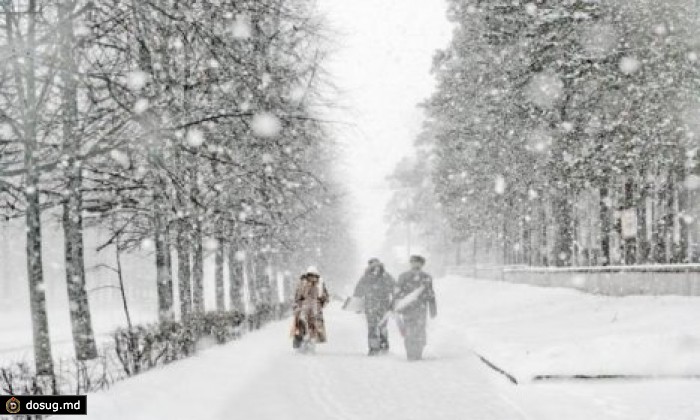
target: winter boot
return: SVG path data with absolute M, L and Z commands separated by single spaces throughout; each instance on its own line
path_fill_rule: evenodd
M 293 347 L 294 349 L 298 349 L 301 347 L 303 340 L 303 336 L 299 335 L 295 335 L 293 338 Z

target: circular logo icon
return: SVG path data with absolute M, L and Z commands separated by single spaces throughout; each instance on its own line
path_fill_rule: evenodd
M 9 414 L 15 414 L 19 413 L 20 409 L 20 401 L 14 397 L 11 397 L 6 403 L 6 409 Z

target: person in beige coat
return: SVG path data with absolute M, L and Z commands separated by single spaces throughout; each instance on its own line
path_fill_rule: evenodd
M 300 279 L 295 292 L 294 305 L 294 318 L 293 327 L 294 348 L 301 348 L 304 343 L 306 337 L 306 344 L 312 346 L 316 342 L 326 342 L 326 332 L 323 317 L 323 309 L 329 300 L 329 294 L 322 279 L 317 269 L 312 266 L 307 269 Z

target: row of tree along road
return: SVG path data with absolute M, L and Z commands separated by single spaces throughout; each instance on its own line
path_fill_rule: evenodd
M 204 312 L 203 269 L 205 254 L 215 253 L 216 309 L 244 310 L 244 273 L 259 278 L 270 267 L 293 267 L 293 262 L 322 257 L 332 261 L 335 244 L 348 238 L 341 215 L 341 194 L 331 175 L 332 146 L 319 115 L 325 103 L 320 93 L 326 83 L 322 66 L 328 43 L 324 27 L 311 1 L 285 2 L 278 0 L 208 0 L 200 1 L 162 0 L 58 1 L 21 0 L 3 2 L 0 36 L 0 214 L 8 220 L 21 219 L 26 225 L 26 255 L 37 374 L 50 377 L 54 372 L 46 306 L 44 266 L 42 255 L 42 219 L 58 216 L 63 230 L 65 274 L 76 357 L 84 361 L 97 356 L 86 284 L 91 280 L 85 263 L 84 234 L 95 229 L 108 232 L 96 250 L 116 255 L 116 270 L 122 253 L 137 250 L 153 255 L 159 319 L 171 322 L 178 312 L 183 323 Z M 248 289 L 251 300 L 264 300 L 271 281 L 250 283 Z M 229 271 L 227 300 L 224 272 Z
M 435 54 L 433 70 L 437 80 L 436 91 L 423 105 L 429 119 L 417 141 L 420 157 L 410 165 L 406 161 L 396 175 L 403 185 L 411 186 L 414 198 L 405 208 L 404 219 L 423 225 L 425 233 L 441 232 L 452 243 L 461 244 L 458 262 L 565 266 L 655 263 L 690 263 L 700 261 L 698 219 L 700 215 L 698 157 L 700 134 L 700 9 L 695 1 L 678 0 L 674 2 L 573 0 L 520 2 L 448 0 L 449 18 L 456 26 L 450 45 Z

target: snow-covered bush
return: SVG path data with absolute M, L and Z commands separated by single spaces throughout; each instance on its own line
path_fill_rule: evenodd
M 115 351 L 125 373 L 129 376 L 134 375 L 158 365 L 168 363 L 188 356 L 195 352 L 196 333 L 192 327 L 185 327 L 180 322 L 166 321 L 158 324 L 143 326 L 137 326 L 131 329 L 118 329 L 113 335 Z
M 24 362 L 20 362 L 4 367 L 0 367 L 0 393 L 8 395 L 21 395 L 40 394 L 42 393 L 38 386 L 36 376 L 30 365 Z
M 204 321 L 204 332 L 214 337 L 220 343 L 224 343 L 238 337 L 240 330 L 240 326 L 245 318 L 243 313 L 236 311 L 212 311 L 205 314 L 203 319 Z

